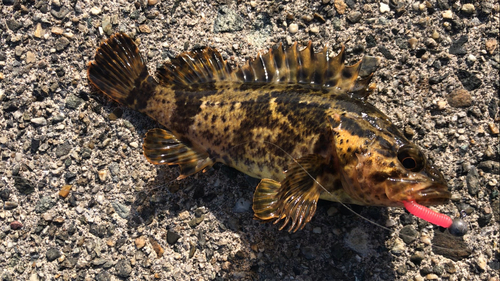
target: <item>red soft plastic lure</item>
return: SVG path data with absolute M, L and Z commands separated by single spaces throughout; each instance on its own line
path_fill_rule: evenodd
M 434 211 L 424 206 L 419 204 L 414 201 L 403 201 L 405 207 L 407 211 L 416 216 L 422 219 L 431 223 L 445 228 L 449 228 L 453 223 L 452 219 L 448 216 Z

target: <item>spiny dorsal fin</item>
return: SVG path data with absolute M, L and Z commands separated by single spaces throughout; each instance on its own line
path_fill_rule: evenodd
M 231 80 L 231 69 L 223 59 L 219 52 L 212 48 L 206 47 L 207 48 L 182 53 L 168 63 L 165 63 L 158 71 L 157 76 L 161 83 L 165 83 L 166 85 L 175 84 L 189 86 L 196 84 L 200 84 Z
M 297 42 L 286 50 L 281 43 L 272 48 L 263 56 L 260 52 L 255 59 L 250 60 L 244 65 L 233 70 L 227 64 L 216 50 L 208 47 L 189 52 L 184 52 L 159 69 L 158 76 L 160 83 L 181 85 L 191 87 L 197 85 L 224 81 L 238 83 L 268 83 L 295 84 L 314 89 L 331 89 L 330 94 L 351 93 L 356 97 L 367 97 L 376 86 L 369 84 L 374 70 L 362 79 L 358 79 L 361 65 L 361 61 L 351 66 L 346 66 L 344 62 L 345 58 L 345 50 L 344 45 L 337 56 L 331 57 L 326 45 L 319 53 L 315 54 L 310 41 L 306 48 L 300 51 Z

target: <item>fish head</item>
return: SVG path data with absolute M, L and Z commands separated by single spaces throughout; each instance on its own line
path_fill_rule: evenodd
M 360 118 L 355 122 L 337 122 L 338 126 L 333 129 L 335 136 L 334 140 L 337 162 L 343 189 L 357 203 L 361 205 L 392 206 L 402 206 L 404 201 L 412 200 L 422 205 L 437 205 L 446 203 L 451 197 L 447 183 L 442 173 L 429 161 L 420 148 L 408 141 L 396 127 L 386 119 L 375 123 Z

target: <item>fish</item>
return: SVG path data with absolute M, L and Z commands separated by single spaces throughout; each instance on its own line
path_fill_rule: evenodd
M 367 101 L 367 97 L 376 90 L 376 84 L 371 82 L 375 70 L 368 71 L 362 76 L 362 60 L 350 66 L 345 65 L 345 47 L 334 57 L 326 45 L 320 52 L 314 52 L 311 42 L 301 51 L 297 42 L 287 48 L 279 44 L 239 67 L 231 67 L 214 48 L 206 47 L 184 52 L 162 65 L 154 76 L 150 74 L 135 42 L 124 33 L 117 33 L 102 42 L 96 51 L 94 60 L 88 63 L 88 79 L 93 87 L 118 103 L 148 115 L 165 127 L 150 129 L 144 137 L 143 150 L 146 159 L 154 165 L 179 166 L 178 181 L 201 171 L 207 171 L 217 162 L 234 168 L 252 177 L 261 179 L 254 192 L 253 209 L 255 218 L 265 221 L 282 222 L 280 230 L 288 225 L 290 233 L 303 229 L 315 213 L 319 199 L 352 204 L 372 206 L 403 206 L 403 202 L 410 201 L 427 206 L 445 204 L 450 198 L 447 182 L 441 172 L 427 158 L 421 149 L 407 139 L 387 116 Z

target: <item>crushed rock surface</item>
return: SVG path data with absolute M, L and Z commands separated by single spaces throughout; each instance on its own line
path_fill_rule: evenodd
M 465 3 L 444 0 L 414 1 L 331 0 L 315 1 L 175 1 L 1 0 L 0 12 L 0 280 L 443 280 L 499 280 L 499 208 L 500 156 L 499 133 L 499 2 L 490 0 Z M 447 179 L 453 195 L 451 203 L 433 208 L 452 216 L 462 215 L 469 226 L 469 232 L 461 239 L 410 215 L 401 208 L 352 207 L 356 212 L 390 230 L 368 223 L 337 203 L 320 202 L 315 217 L 303 230 L 290 234 L 271 224 L 255 221 L 249 203 L 258 181 L 223 165 L 216 165 L 211 172 L 176 181 L 178 169 L 150 165 L 141 154 L 142 139 L 148 130 L 159 126 L 155 121 L 110 101 L 90 87 L 86 77 L 86 65 L 101 42 L 115 32 L 125 32 L 135 39 L 152 72 L 165 61 L 184 51 L 203 46 L 216 47 L 231 64 L 241 64 L 277 43 L 306 45 L 310 39 L 317 50 L 326 44 L 336 53 L 344 43 L 350 65 L 366 55 L 382 57 L 382 63 L 374 77 L 378 89 L 368 100 L 381 110 L 439 166 Z

